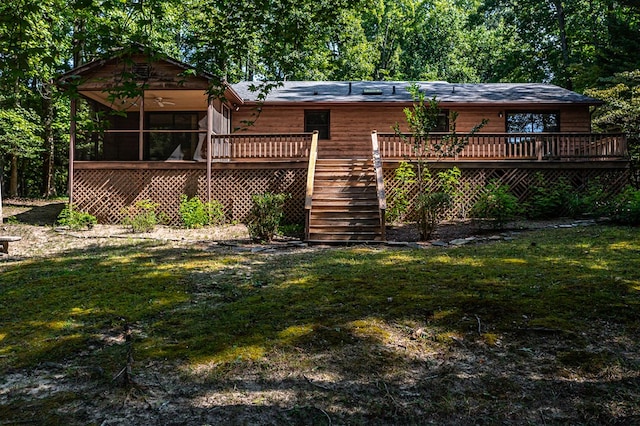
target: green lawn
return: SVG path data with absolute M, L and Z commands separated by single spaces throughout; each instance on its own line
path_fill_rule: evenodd
M 155 242 L 135 243 L 64 253 L 58 256 L 0 265 L 0 375 L 49 363 L 78 363 L 89 352 L 92 364 L 105 373 L 97 380 L 107 388 L 126 360 L 122 337 L 125 326 L 132 330 L 134 373 L 150 363 L 178 365 L 182 374 L 200 383 L 219 384 L 252 371 L 265 381 L 277 371 L 301 378 L 323 371 L 323 388 L 333 388 L 347 382 L 368 381 L 375 370 L 378 390 L 386 388 L 387 397 L 353 396 L 362 406 L 362 414 L 348 412 L 349 403 L 340 399 L 315 399 L 313 404 L 296 403 L 297 409 L 278 419 L 293 423 L 308 417 L 315 422 L 366 423 L 370 420 L 420 422 L 427 414 L 437 422 L 453 418 L 510 421 L 514 395 L 525 392 L 518 368 L 545 359 L 549 367 L 537 372 L 550 380 L 599 380 L 616 370 L 616 389 L 625 389 L 612 403 L 608 394 L 584 397 L 590 404 L 572 406 L 567 415 L 570 422 L 597 423 L 604 418 L 627 420 L 640 414 L 636 398 L 640 389 L 638 356 L 620 356 L 621 352 L 638 349 L 640 319 L 640 229 L 603 226 L 541 231 L 521 235 L 513 241 L 446 249 L 339 248 L 309 252 L 271 255 L 186 249 L 176 250 Z M 442 356 L 460 357 L 461 352 L 495 364 L 495 377 L 486 377 L 485 389 L 457 394 L 448 370 L 436 370 Z M 429 391 L 411 381 L 411 368 L 424 369 L 426 364 L 441 381 Z M 406 399 L 398 389 L 415 386 L 415 403 L 397 404 Z M 0 420 L 22 406 L 15 401 L 0 410 Z M 544 382 L 528 391 L 544 399 Z M 522 423 L 536 423 L 536 415 L 529 413 Z M 435 399 L 432 390 L 447 389 Z

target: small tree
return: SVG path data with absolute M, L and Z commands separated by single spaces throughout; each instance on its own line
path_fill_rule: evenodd
M 484 119 L 469 132 L 461 136 L 457 132 L 456 128 L 457 112 L 451 111 L 449 115 L 450 132 L 444 136 L 435 137 L 431 134 L 437 129 L 441 115 L 439 103 L 435 97 L 428 99 L 417 84 L 414 83 L 407 88 L 413 98 L 413 107 L 405 108 L 404 112 L 411 136 L 406 135 L 402 132 L 398 123 L 394 124 L 394 131 L 406 142 L 412 144 L 416 168 L 416 182 L 418 189 L 418 202 L 416 208 L 421 241 L 428 239 L 437 225 L 444 209 L 450 207 L 452 193 L 446 192 L 453 189 L 445 185 L 438 191 L 430 191 L 431 174 L 429 170 L 429 159 L 433 157 L 436 161 L 443 158 L 452 157 L 462 151 L 469 142 L 469 138 L 487 124 L 488 120 Z
M 8 156 L 10 160 L 11 170 L 9 196 L 14 197 L 18 196 L 18 161 L 22 159 L 32 159 L 36 158 L 42 150 L 42 146 L 43 140 L 41 136 L 41 127 L 36 124 L 38 120 L 37 116 L 33 112 L 19 107 L 14 108 L 0 109 L 0 153 L 1 157 Z
M 267 192 L 263 194 L 254 194 L 252 197 L 253 205 L 249 215 L 247 225 L 250 236 L 253 240 L 263 242 L 268 242 L 272 240 L 276 233 L 281 220 L 284 214 L 284 204 L 291 195 L 282 193 L 276 194 Z

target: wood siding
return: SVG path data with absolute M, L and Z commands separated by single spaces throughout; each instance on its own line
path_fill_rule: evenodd
M 180 74 L 186 70 L 168 61 L 157 61 L 150 63 L 148 56 L 141 55 L 134 55 L 129 58 L 119 58 L 106 61 L 103 66 L 97 67 L 93 70 L 85 75 L 82 82 L 78 87 L 79 91 L 94 90 L 102 91 L 106 88 L 117 86 L 121 84 L 123 72 L 131 72 L 131 68 L 133 64 L 148 64 L 150 68 L 149 78 L 144 81 L 147 90 L 164 90 L 177 89 L 181 90 L 198 89 L 206 90 L 208 86 L 208 82 L 205 78 L 194 77 L 186 78 Z
M 407 131 L 403 108 L 411 105 L 396 105 L 359 104 L 347 105 L 308 104 L 297 106 L 281 106 L 265 105 L 254 124 L 244 130 L 251 133 L 283 133 L 304 131 L 304 111 L 313 109 L 322 110 L 330 110 L 330 138 L 319 141 L 319 158 L 367 158 L 371 156 L 371 133 L 373 129 L 383 133 L 392 132 L 395 123 L 400 123 L 402 131 Z M 489 120 L 481 133 L 500 133 L 506 130 L 506 112 L 515 110 L 548 111 L 559 111 L 561 132 L 590 132 L 590 117 L 588 107 L 584 105 L 557 107 L 542 107 L 534 105 L 524 105 L 516 108 L 506 107 L 453 107 L 450 109 L 458 112 L 457 132 L 468 132 L 485 118 Z M 245 106 L 233 114 L 233 128 L 243 128 L 242 121 L 255 119 L 255 109 L 249 106 Z M 449 109 L 444 104 L 442 109 Z

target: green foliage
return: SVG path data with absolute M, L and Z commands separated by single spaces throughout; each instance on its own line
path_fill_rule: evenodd
M 247 225 L 249 233 L 252 239 L 256 241 L 267 242 L 271 241 L 276 234 L 281 220 L 284 213 L 284 204 L 290 196 L 289 194 L 276 194 L 267 192 L 263 194 L 254 194 L 252 197 L 253 205 L 249 214 Z
M 573 187 L 568 183 L 566 179 L 561 178 L 554 182 L 550 182 L 546 180 L 543 174 L 537 173 L 534 177 L 534 182 L 529 186 L 530 195 L 527 201 L 527 217 L 534 219 L 546 219 L 563 216 L 569 212 L 567 208 L 570 199 L 574 191 Z
M 468 145 L 470 137 L 486 125 L 488 121 L 484 119 L 468 133 L 462 136 L 457 133 L 456 128 L 457 112 L 451 110 L 449 120 L 450 132 L 444 135 L 434 137 L 432 133 L 438 127 L 440 112 L 439 103 L 435 97 L 428 100 L 418 84 L 414 83 L 406 89 L 411 93 L 413 101 L 413 107 L 404 109 L 405 116 L 411 135 L 407 136 L 402 132 L 399 123 L 394 124 L 394 131 L 406 143 L 412 143 L 416 166 L 416 180 L 418 191 L 416 206 L 420 236 L 421 240 L 428 239 L 443 216 L 446 209 L 451 206 L 453 198 L 457 195 L 456 189 L 461 175 L 460 170 L 456 168 L 438 174 L 442 188 L 434 191 L 431 187 L 432 179 L 429 167 L 428 160 L 433 157 L 437 159 L 454 156 Z
M 123 208 L 121 213 L 125 216 L 121 222 L 123 226 L 130 228 L 133 233 L 139 233 L 150 232 L 154 230 L 156 225 L 167 222 L 167 218 L 165 214 L 156 212 L 160 204 L 155 203 L 150 200 L 140 200 L 133 205 Z
M 394 180 L 396 181 L 396 185 L 390 190 L 387 198 L 388 202 L 388 207 L 386 217 L 389 222 L 398 222 L 404 219 L 411 205 L 409 198 L 409 189 L 416 181 L 416 177 L 414 167 L 406 161 L 402 161 L 396 169 L 394 175 Z
M 19 158 L 36 158 L 42 150 L 41 126 L 38 123 L 39 118 L 34 112 L 19 107 L 8 109 L 0 109 L 0 154 L 7 154 L 14 155 Z
M 568 213 L 571 217 L 594 216 L 604 214 L 609 214 L 611 200 L 611 193 L 606 191 L 599 179 L 589 183 L 584 191 L 573 190 L 568 196 L 567 204 L 566 208 Z
M 640 183 L 640 176 L 637 172 L 640 168 L 640 68 L 632 71 L 618 73 L 611 77 L 601 79 L 601 88 L 588 90 L 587 94 L 602 100 L 606 103 L 594 112 L 593 123 L 596 130 L 612 132 L 624 132 L 627 136 L 630 155 L 636 170 L 635 176 L 637 187 Z
M 640 190 L 630 186 L 628 186 L 617 196 L 613 200 L 609 207 L 609 213 L 614 221 L 621 224 L 636 226 L 640 225 Z
M 64 208 L 60 213 L 57 219 L 57 223 L 62 226 L 68 227 L 68 228 L 73 230 L 90 229 L 97 223 L 96 217 L 88 213 L 74 209 L 71 204 L 66 204 Z
M 495 220 L 496 226 L 501 227 L 508 221 L 514 219 L 523 212 L 519 203 L 518 198 L 509 192 L 509 187 L 497 181 L 493 181 L 484 190 L 472 208 L 470 214 L 473 217 Z
M 219 201 L 215 200 L 208 202 L 203 202 L 197 197 L 188 198 L 184 193 L 180 199 L 179 213 L 183 224 L 186 228 L 199 228 L 210 225 L 219 225 L 224 223 L 225 217 L 224 206 Z
M 283 236 L 295 238 L 303 238 L 305 229 L 303 224 L 295 223 L 291 224 L 279 224 L 277 234 Z

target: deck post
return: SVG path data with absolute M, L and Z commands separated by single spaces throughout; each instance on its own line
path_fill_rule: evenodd
M 76 132 L 76 124 L 77 102 L 76 98 L 72 98 L 70 108 L 70 132 L 69 159 L 69 164 L 68 187 L 69 206 L 72 206 L 73 202 L 74 174 L 74 160 L 75 154 Z
M 144 109 L 145 105 L 144 98 L 144 90 L 140 98 L 139 121 L 139 161 L 144 161 Z
M 209 97 L 208 101 L 207 116 L 206 152 L 207 160 L 207 202 L 211 202 L 211 187 L 212 165 L 212 140 L 214 115 L 213 110 L 213 98 Z
M 537 159 L 538 161 L 542 161 L 543 159 L 544 150 L 543 149 L 543 142 L 540 138 L 536 138 L 536 145 Z

